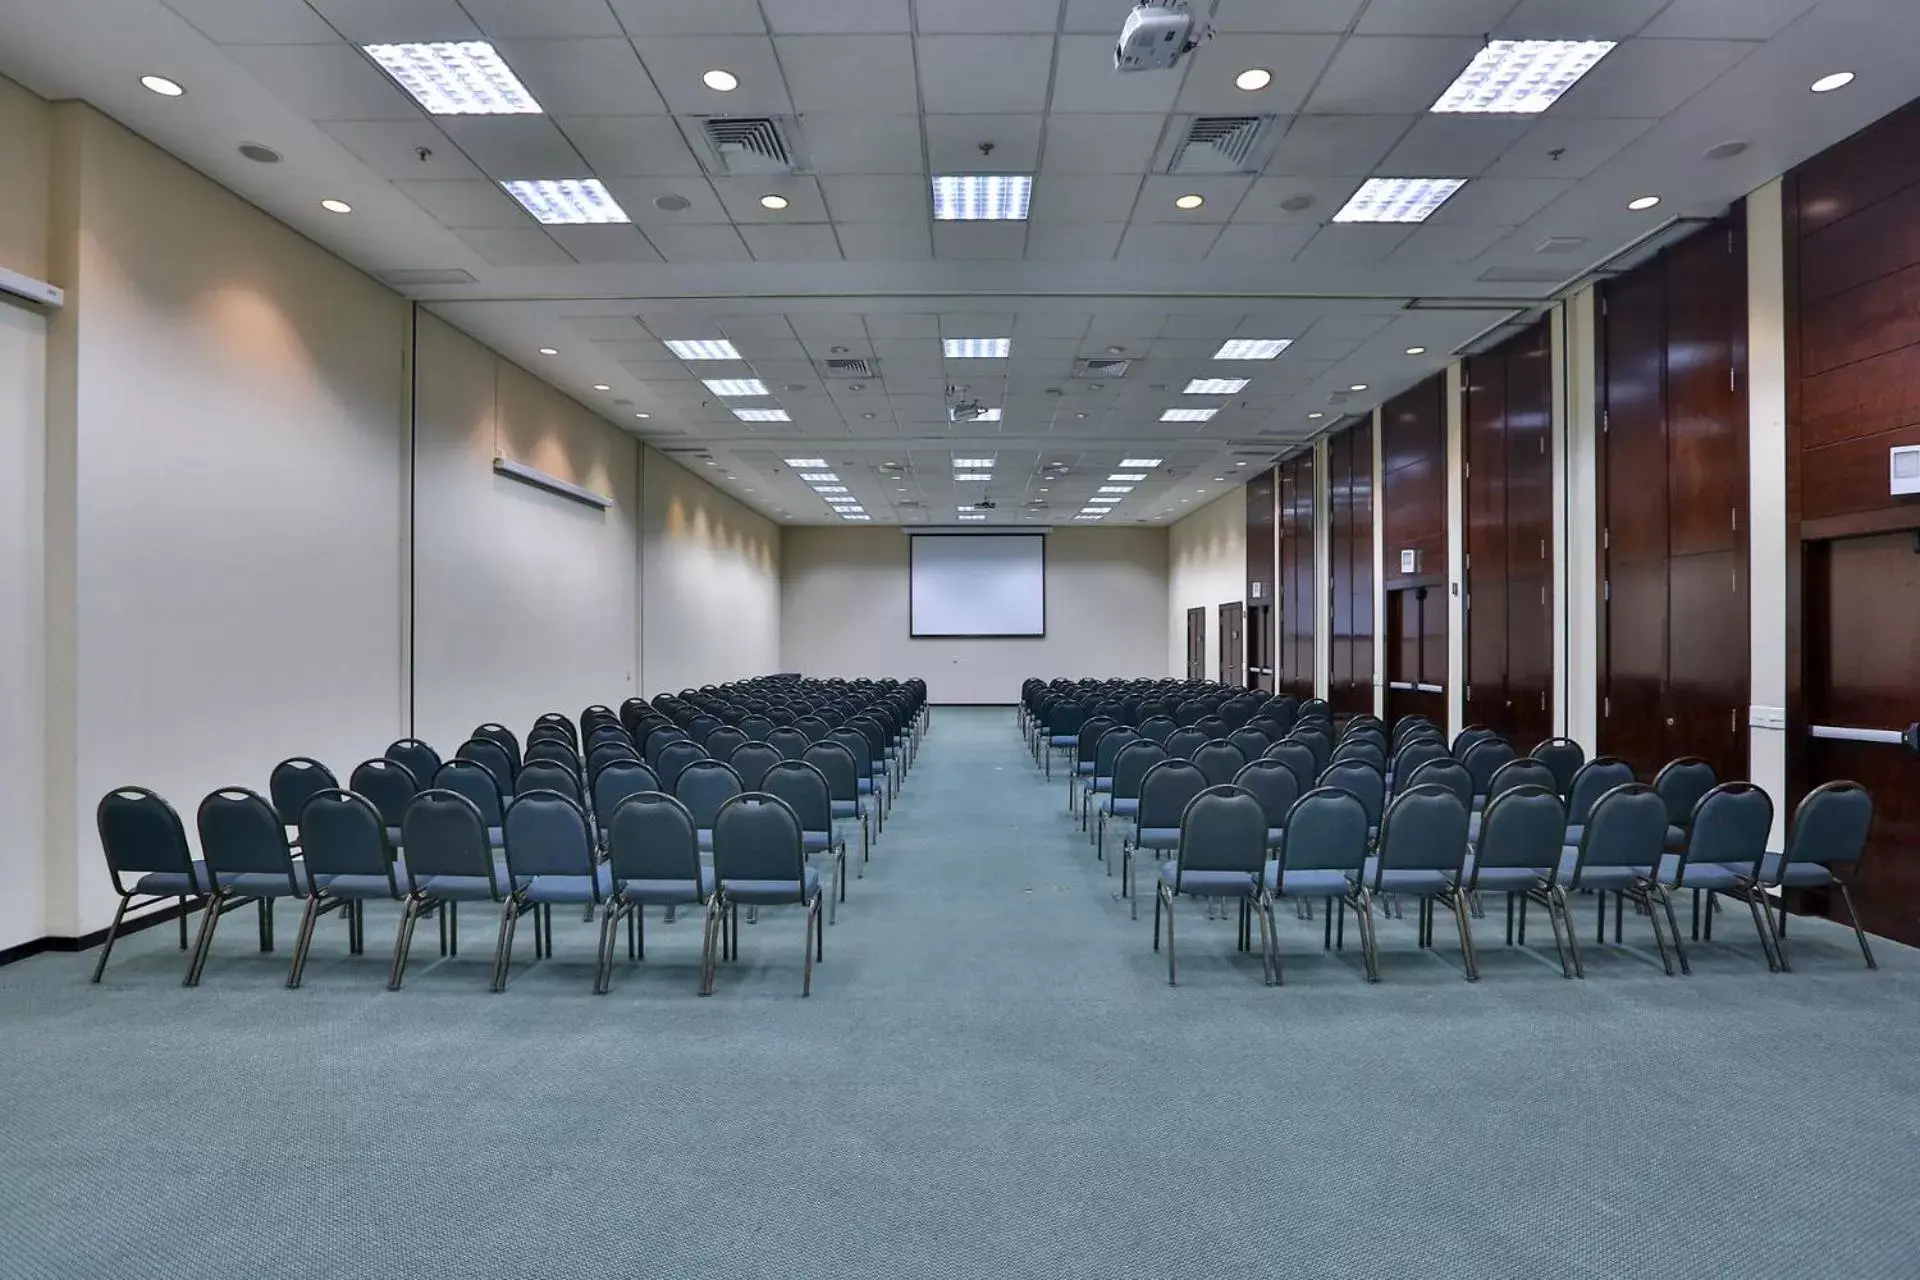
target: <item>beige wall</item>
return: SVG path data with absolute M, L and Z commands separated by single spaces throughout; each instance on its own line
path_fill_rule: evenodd
M 1183 678 L 1186 670 L 1186 614 L 1190 608 L 1205 607 L 1207 614 L 1206 677 L 1219 678 L 1219 604 L 1243 600 L 1246 587 L 1246 489 L 1236 487 L 1169 528 L 1169 585 L 1170 603 L 1166 652 L 1167 674 Z
M 772 673 L 780 667 L 782 529 L 721 492 L 667 456 L 648 447 L 642 456 L 642 676 L 645 695 Z
M 798 527 L 785 529 L 781 614 L 782 667 L 814 676 L 926 678 L 931 700 L 944 703 L 1013 703 L 1026 677 L 1158 675 L 1165 665 L 1163 624 L 1167 609 L 1167 535 L 1161 528 L 1057 529 L 1048 537 L 1046 579 L 1047 636 L 1028 639 L 912 639 L 909 635 L 909 538 L 899 530 Z
M 50 273 L 49 256 L 50 108 L 41 98 L 0 77 L 0 267 L 44 280 Z

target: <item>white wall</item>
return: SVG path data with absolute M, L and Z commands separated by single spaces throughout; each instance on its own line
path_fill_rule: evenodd
M 1047 635 L 1020 639 L 914 639 L 909 636 L 909 538 L 900 530 L 796 526 L 785 530 L 780 624 L 782 668 L 816 676 L 925 678 L 932 702 L 1012 704 L 1026 677 L 1159 675 L 1166 667 L 1165 622 L 1168 606 L 1167 533 L 1161 528 L 1057 529 L 1048 538 L 1046 580 Z
M 448 756 L 477 723 L 494 719 L 521 731 L 545 710 L 575 715 L 595 701 L 617 706 L 637 690 L 639 585 L 639 443 L 432 314 L 420 313 L 416 341 L 413 688 L 415 732 Z M 491 468 L 497 454 L 614 498 L 605 512 L 498 475 Z
M 643 693 L 649 695 L 768 674 L 781 668 L 781 528 L 732 499 L 663 454 L 649 448 L 642 451 L 641 613 Z
M 1747 197 L 1748 323 L 1750 647 L 1752 711 L 1763 707 L 1778 713 L 1777 724 L 1750 726 L 1749 780 L 1777 800 L 1769 849 L 1783 849 L 1788 798 L 1785 725 L 1788 614 L 1786 572 L 1788 553 L 1786 514 L 1788 471 L 1786 440 L 1787 384 L 1785 244 L 1782 183 L 1775 179 Z
M 44 616 L 44 452 L 46 325 L 41 314 L 0 301 L 0 705 L 7 709 L 0 723 L 0 875 L 0 951 L 44 935 Z
M 1206 677 L 1219 679 L 1219 604 L 1244 600 L 1247 566 L 1247 500 L 1245 487 L 1236 487 L 1171 526 L 1168 534 L 1169 606 L 1165 673 L 1183 679 L 1186 672 L 1186 633 L 1188 609 L 1204 606 L 1207 620 Z

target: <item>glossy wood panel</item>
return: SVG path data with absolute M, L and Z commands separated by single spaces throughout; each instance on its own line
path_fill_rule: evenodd
M 1276 588 L 1279 674 L 1276 688 L 1303 698 L 1312 696 L 1315 686 L 1316 595 L 1315 590 L 1315 479 L 1312 453 L 1302 453 L 1278 467 L 1278 523 L 1280 539 Z
M 1382 462 L 1381 495 L 1387 589 L 1416 583 L 1426 585 L 1446 582 L 1445 377 L 1434 377 L 1387 402 L 1382 411 Z M 1401 572 L 1401 552 L 1410 549 L 1418 555 L 1418 569 L 1411 574 Z
M 1330 438 L 1328 453 L 1329 538 L 1331 597 L 1331 641 L 1330 702 L 1336 710 L 1352 713 L 1371 712 L 1373 695 L 1373 636 L 1372 425 L 1369 419 Z
M 1350 487 L 1350 516 L 1352 523 L 1352 577 L 1351 696 L 1347 710 L 1356 713 L 1373 712 L 1375 664 L 1374 556 L 1373 423 L 1369 420 L 1352 429 L 1352 467 Z
M 1247 483 L 1246 558 L 1247 597 L 1246 630 L 1247 673 L 1249 686 L 1270 691 L 1275 688 L 1273 674 L 1255 668 L 1272 668 L 1275 641 L 1273 604 L 1278 579 L 1276 550 L 1278 485 L 1278 470 L 1270 467 L 1256 475 Z
M 1506 567 L 1505 408 L 1505 359 L 1495 353 L 1470 358 L 1464 366 L 1466 417 L 1463 449 L 1466 576 L 1466 609 L 1465 715 L 1469 723 L 1497 728 L 1505 725 L 1507 656 Z
M 1790 176 L 1792 184 L 1786 194 L 1787 211 L 1798 227 L 1798 235 L 1809 238 L 1825 227 L 1849 219 L 1920 180 L 1920 169 L 1916 169 L 1915 138 L 1920 137 L 1920 100 L 1894 112 L 1802 164 Z
M 1352 673 L 1352 638 L 1353 622 L 1352 432 L 1342 432 L 1329 439 L 1327 457 L 1328 540 L 1330 589 L 1329 598 L 1329 701 L 1338 710 L 1347 710 Z

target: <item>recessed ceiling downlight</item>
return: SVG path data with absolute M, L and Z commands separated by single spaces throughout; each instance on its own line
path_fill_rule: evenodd
M 269 164 L 281 162 L 282 158 L 280 153 L 262 144 L 247 142 L 240 145 L 237 149 L 242 157 L 257 163 Z
M 729 71 L 717 68 L 706 71 L 702 77 L 703 83 L 709 88 L 717 92 L 731 92 L 738 88 L 739 82 L 738 77 Z
M 1634 211 L 1644 211 L 1659 205 L 1660 199 L 1656 196 L 1642 196 L 1628 202 L 1627 209 Z
M 323 209 L 336 214 L 347 214 L 352 212 L 352 206 L 347 202 L 338 199 L 328 198 L 320 202 Z
M 1237 88 L 1243 91 L 1254 92 L 1266 88 L 1272 81 L 1272 73 L 1264 68 L 1250 68 L 1238 74 L 1234 82 Z
M 183 86 L 172 80 L 158 75 L 145 75 L 140 78 L 141 85 L 155 94 L 166 97 L 178 97 L 184 94 Z
M 1843 71 L 1830 74 L 1822 77 L 1813 82 L 1810 88 L 1814 93 L 1827 93 L 1844 87 L 1852 83 L 1855 78 L 1855 73 Z

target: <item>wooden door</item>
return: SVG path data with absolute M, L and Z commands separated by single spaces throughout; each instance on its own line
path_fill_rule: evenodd
M 1245 685 L 1245 643 L 1243 629 L 1243 603 L 1236 601 L 1218 605 L 1218 633 L 1220 681 L 1225 684 L 1240 686 Z
M 1507 512 L 1505 428 L 1506 386 L 1504 361 L 1491 355 L 1467 361 L 1466 415 L 1463 465 L 1465 469 L 1465 589 L 1466 663 L 1465 717 L 1468 723 L 1503 729 L 1507 722 Z
M 1314 696 L 1316 672 L 1315 645 L 1316 635 L 1315 484 L 1313 456 L 1309 451 L 1281 464 L 1279 482 L 1280 559 L 1276 599 L 1280 613 L 1277 688 L 1301 698 Z
M 1446 721 L 1447 613 L 1445 596 L 1438 588 L 1415 586 L 1389 590 L 1386 597 L 1387 667 L 1386 715 L 1390 724 L 1405 715 L 1422 714 L 1440 725 Z
M 1248 684 L 1250 688 L 1268 692 L 1275 690 L 1275 673 L 1272 647 L 1274 634 L 1273 608 L 1271 604 L 1248 605 L 1247 611 L 1245 651 L 1247 656 Z
M 1186 677 L 1192 681 L 1206 678 L 1206 650 L 1207 610 L 1203 607 L 1194 607 L 1187 610 L 1186 649 Z
M 1854 896 L 1865 929 L 1910 944 L 1920 944 L 1920 756 L 1902 746 L 1811 736 L 1812 726 L 1901 731 L 1920 719 L 1920 529 L 1806 544 L 1804 577 L 1805 723 L 1793 726 L 1803 742 L 1802 791 L 1834 779 L 1850 779 L 1868 787 L 1875 803 L 1875 819 Z M 1839 896 L 1809 895 L 1808 907 L 1844 919 Z

